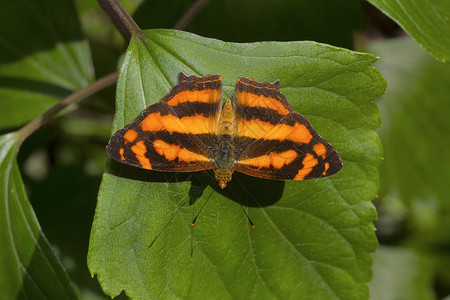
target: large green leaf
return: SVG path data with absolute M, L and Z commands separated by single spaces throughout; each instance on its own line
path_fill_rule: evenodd
M 21 125 L 42 113 L 70 92 L 86 86 L 93 78 L 93 71 L 88 43 L 82 37 L 75 8 L 71 0 L 45 0 L 41 1 L 26 0 L 22 1 L 0 1 L 0 129 L 11 128 Z
M 76 294 L 64 270 L 52 250 L 40 227 L 32 208 L 27 198 L 19 170 L 16 161 L 16 157 L 19 145 L 17 133 L 0 136 L 0 230 L 0 238 L 2 242 L 0 254 L 0 287 L 3 299 L 76 299 Z
M 343 160 L 344 168 L 336 175 L 324 179 L 287 183 L 259 179 L 235 173 L 230 189 L 220 190 L 209 173 L 175 174 L 146 171 L 109 161 L 100 189 L 97 208 L 91 235 L 88 264 L 92 274 L 96 274 L 105 292 L 113 297 L 124 290 L 129 296 L 139 298 L 200 298 L 221 299 L 314 298 L 363 299 L 369 297 L 366 282 L 371 279 L 371 254 L 377 247 L 373 224 L 376 213 L 370 201 L 376 196 L 378 188 L 377 166 L 381 158 L 381 144 L 373 130 L 380 126 L 379 112 L 372 101 L 385 91 L 385 82 L 377 70 L 371 66 L 376 59 L 373 55 L 354 52 L 313 42 L 268 42 L 247 44 L 227 43 L 173 30 L 149 30 L 133 38 L 126 54 L 117 89 L 117 107 L 113 132 L 131 121 L 148 105 L 160 100 L 176 83 L 179 71 L 189 74 L 222 74 L 225 97 L 231 97 L 237 76 L 252 77 L 259 81 L 281 80 L 281 90 L 296 110 L 307 116 L 318 132 L 336 147 Z M 196 213 L 212 192 L 211 197 L 194 226 L 190 225 Z M 235 202 L 243 203 L 256 228 L 251 228 L 239 205 Z M 196 202 L 193 207 L 186 202 Z
M 432 283 L 433 275 L 431 262 L 422 255 L 411 250 L 399 247 L 380 247 L 379 250 L 374 254 L 373 281 L 369 284 L 371 300 L 393 300 L 397 299 L 420 300 L 430 300 L 435 299 L 432 288 Z
M 395 21 L 411 35 L 416 41 L 420 45 L 437 59 L 443 61 L 450 61 L 450 1 L 434 0 L 435 1 L 412 0 L 399 0 L 395 1 L 383 0 L 367 0 Z

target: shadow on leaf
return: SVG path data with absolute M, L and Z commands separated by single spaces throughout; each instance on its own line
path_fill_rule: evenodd
M 270 206 L 276 203 L 282 196 L 285 183 L 282 181 L 275 181 L 258 178 L 235 172 L 232 180 L 225 189 L 221 189 L 216 182 L 212 171 L 190 172 L 162 172 L 143 169 L 122 164 L 114 160 L 109 159 L 106 172 L 115 176 L 135 180 L 149 182 L 160 182 L 177 183 L 191 181 L 191 186 L 189 190 L 189 205 L 193 204 L 202 196 L 205 189 L 210 186 L 218 193 L 232 200 L 241 205 L 251 207 L 263 207 Z

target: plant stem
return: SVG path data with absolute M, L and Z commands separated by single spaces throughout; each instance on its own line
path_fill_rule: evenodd
M 139 27 L 118 0 L 98 0 L 99 4 L 100 4 L 107 15 L 109 16 L 113 23 L 125 39 L 127 43 L 130 41 L 132 35 L 136 34 L 142 30 Z
M 23 127 L 18 131 L 18 135 L 21 143 L 30 135 L 44 124 L 54 117 L 58 113 L 63 109 L 70 105 L 82 100 L 91 95 L 102 89 L 107 87 L 117 82 L 118 72 L 114 72 L 99 79 L 87 86 L 71 94 L 65 98 L 45 112 Z
M 174 26 L 173 29 L 184 30 L 187 26 L 192 20 L 201 10 L 209 1 L 210 0 L 197 0 L 186 12 L 178 21 Z

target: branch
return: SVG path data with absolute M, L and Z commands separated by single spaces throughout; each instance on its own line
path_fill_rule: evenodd
M 192 20 L 201 10 L 209 1 L 210 0 L 197 0 L 187 11 L 178 21 L 173 28 L 173 29 L 184 30 L 187 26 Z
M 118 72 L 114 72 L 99 79 L 87 86 L 71 94 L 67 97 L 62 100 L 58 103 L 26 125 L 17 131 L 20 138 L 20 144 L 30 135 L 44 124 L 54 117 L 58 113 L 63 109 L 68 106 L 82 100 L 98 91 L 111 85 L 116 83 L 118 76 Z
M 130 41 L 132 35 L 137 33 L 141 31 L 141 30 L 119 1 L 120 0 L 97 0 L 107 15 L 109 16 L 113 23 L 125 39 L 127 43 Z

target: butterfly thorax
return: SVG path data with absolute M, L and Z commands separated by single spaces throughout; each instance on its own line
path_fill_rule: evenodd
M 214 165 L 214 170 L 216 179 L 222 189 L 225 188 L 228 182 L 231 181 L 232 176 L 235 166 L 234 148 L 233 139 L 233 113 L 231 103 L 229 99 L 225 104 L 222 111 L 219 122 L 218 126 L 217 139 L 217 145 L 215 150 Z

